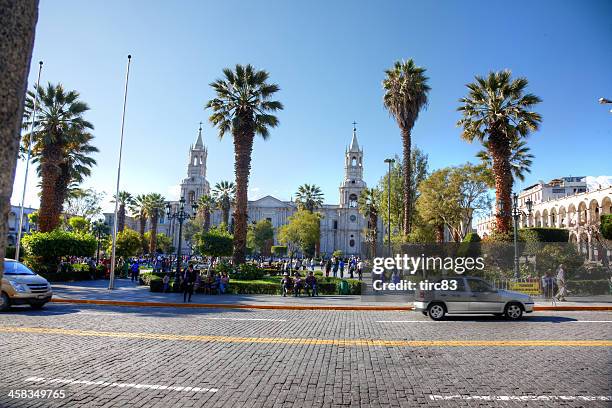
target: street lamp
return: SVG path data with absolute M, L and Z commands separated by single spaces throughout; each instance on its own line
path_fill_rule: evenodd
M 390 257 L 392 256 L 391 251 L 391 177 L 392 165 L 396 160 L 389 158 L 384 160 L 385 163 L 388 163 L 389 168 L 388 177 L 388 256 Z
M 103 222 L 99 220 L 100 221 L 95 221 L 92 226 L 92 229 L 97 239 L 97 247 L 96 262 L 96 266 L 99 262 L 99 258 L 100 250 L 101 238 L 104 233 L 105 236 L 108 232 L 108 225 Z
M 503 202 L 499 201 L 497 203 L 497 209 L 499 214 L 504 216 L 511 215 L 513 219 L 513 230 L 514 258 L 514 274 L 516 279 L 519 279 L 520 275 L 518 248 L 518 222 L 521 214 L 525 214 L 518 208 L 518 196 L 515 192 L 512 197 L 512 207 L 509 211 L 504 207 Z M 528 213 L 528 220 L 531 215 L 532 210 L 533 206 L 533 202 L 529 197 L 525 203 L 527 207 Z
M 177 247 L 177 260 L 176 277 L 180 276 L 181 259 L 182 241 L 182 226 L 184 221 L 188 219 L 194 219 L 198 206 L 196 203 L 192 204 L 193 215 L 191 215 L 185 211 L 185 199 L 183 196 L 179 201 L 179 205 L 177 211 L 172 214 L 170 203 L 166 204 L 166 215 L 167 219 L 176 219 L 179 224 L 178 249 Z

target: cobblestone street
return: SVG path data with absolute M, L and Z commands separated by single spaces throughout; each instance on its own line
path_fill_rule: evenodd
M 2 371 L 11 374 L 0 382 L 0 407 L 200 407 L 296 407 L 341 406 L 406 407 L 419 405 L 436 406 L 610 406 L 612 373 L 612 314 L 604 312 L 542 312 L 527 316 L 522 322 L 511 322 L 489 317 L 455 317 L 443 322 L 434 322 L 415 312 L 378 312 L 255 310 L 222 310 L 110 307 L 52 304 L 42 311 L 16 308 L 2 316 L 0 350 Z M 65 398 L 10 398 L 10 390 L 64 390 Z

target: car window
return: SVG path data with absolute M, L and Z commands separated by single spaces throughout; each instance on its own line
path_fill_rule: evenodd
M 36 275 L 31 270 L 21 263 L 8 261 L 4 261 L 4 275 Z
M 493 290 L 491 286 L 486 282 L 482 280 L 478 279 L 468 279 L 468 283 L 470 288 L 472 292 L 486 292 L 491 291 Z

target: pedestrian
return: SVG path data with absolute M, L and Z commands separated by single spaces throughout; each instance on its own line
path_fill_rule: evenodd
M 555 296 L 556 300 L 561 301 L 566 301 L 565 296 L 567 292 L 566 285 L 564 265 L 560 264 L 556 271 L 557 273 L 556 279 L 558 288 L 558 290 Z
M 340 259 L 339 263 L 340 273 L 340 278 L 344 278 L 344 272 L 345 264 L 344 259 Z
M 329 277 L 330 272 L 332 267 L 332 263 L 331 259 L 327 259 L 327 261 L 325 263 L 325 273 L 326 277 Z
M 358 278 L 361 282 L 362 279 L 363 269 L 363 261 L 360 259 L 357 264 L 357 272 Z
M 185 271 L 183 277 L 183 283 L 182 281 L 183 288 L 184 302 L 191 302 L 191 300 L 193 293 L 194 286 L 196 278 L 196 273 L 194 269 L 193 270 L 193 265 L 189 265 Z
M 139 265 L 138 260 L 134 260 L 134 262 L 132 263 L 130 271 L 131 271 L 131 281 L 134 282 L 137 276 L 137 273 L 139 269 Z
M 168 292 L 169 286 L 170 276 L 169 278 L 169 273 L 166 272 L 163 279 L 163 293 L 164 293 Z

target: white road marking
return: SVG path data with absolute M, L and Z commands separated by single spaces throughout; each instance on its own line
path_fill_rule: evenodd
M 130 388 L 140 389 L 161 390 L 191 392 L 210 392 L 214 393 L 219 390 L 216 388 L 193 387 L 177 386 L 170 386 L 150 384 L 120 383 L 115 382 L 82 380 L 66 379 L 57 378 L 53 379 L 47 379 L 40 377 L 29 377 L 23 380 L 25 382 L 34 383 L 57 384 L 64 384 L 71 385 L 75 384 L 105 387 Z
M 519 396 L 511 395 L 507 396 L 497 395 L 484 395 L 480 396 L 476 395 L 449 395 L 445 396 L 441 395 L 431 395 L 428 397 L 432 400 L 468 400 L 491 401 L 612 401 L 612 396 L 586 396 L 582 395 L 574 396 L 550 395 L 529 395 Z

